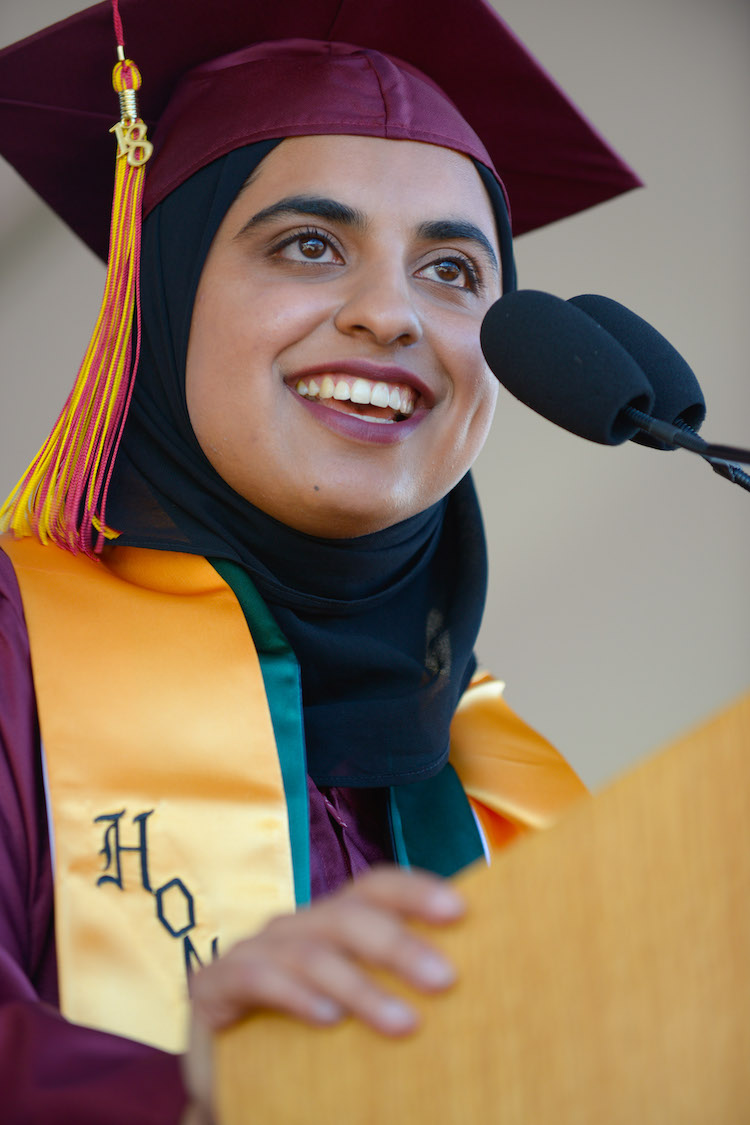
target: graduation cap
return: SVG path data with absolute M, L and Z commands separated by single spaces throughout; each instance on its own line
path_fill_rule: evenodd
M 230 150 L 265 138 L 312 134 L 348 133 L 426 141 L 461 151 L 489 167 L 505 187 L 517 235 L 614 197 L 640 183 L 484 0 L 212 0 L 204 5 L 175 0 L 107 0 L 0 51 L 0 152 L 97 255 L 109 260 L 103 309 L 76 385 L 48 442 L 3 509 L 5 526 L 93 555 L 107 533 L 103 505 L 137 365 L 138 333 L 130 330 L 137 299 L 140 217 L 198 169 Z M 117 153 L 114 204 L 112 200 L 113 151 Z M 121 97 L 119 117 L 113 84 Z M 111 73 L 116 43 L 118 63 Z
M 184 0 L 119 0 L 128 54 L 138 65 L 144 80 L 139 93 L 140 112 L 153 141 L 160 134 L 157 126 L 182 78 L 192 69 L 257 43 L 294 38 L 354 44 L 398 58 L 427 75 L 449 98 L 482 141 L 509 195 L 516 236 L 591 206 L 639 185 L 639 179 L 614 153 L 484 0 L 216 0 L 198 4 Z M 0 152 L 50 205 L 102 258 L 106 256 L 112 181 L 112 128 L 117 106 L 111 87 L 114 41 L 111 3 L 104 1 L 0 51 Z M 211 140 L 204 122 L 192 132 L 191 146 L 210 160 Z M 237 105 L 224 103 L 224 118 L 210 122 L 214 140 L 231 127 Z M 246 85 L 245 102 L 251 109 L 259 94 Z M 222 68 L 214 67 L 214 77 L 221 81 Z M 210 67 L 201 81 L 208 89 Z M 147 175 L 156 175 L 157 159 Z

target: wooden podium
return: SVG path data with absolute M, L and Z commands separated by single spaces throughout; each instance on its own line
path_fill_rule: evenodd
M 458 878 L 471 906 L 467 919 L 450 929 L 430 932 L 459 967 L 460 983 L 443 997 L 417 1000 L 423 1018 L 419 1032 L 405 1040 L 389 1041 L 353 1022 L 318 1032 L 273 1014 L 254 1017 L 222 1036 L 217 1048 L 220 1125 L 422 1125 L 747 1125 L 750 1121 L 750 696 L 620 780 L 591 801 L 583 800 L 552 830 L 527 838 L 496 858 L 491 868 L 473 869 Z

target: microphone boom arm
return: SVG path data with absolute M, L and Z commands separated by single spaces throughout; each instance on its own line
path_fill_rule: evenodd
M 735 447 L 709 443 L 705 441 L 690 427 L 685 424 L 678 426 L 654 418 L 631 406 L 622 409 L 627 418 L 640 429 L 668 445 L 693 452 L 703 457 L 719 475 L 750 491 L 750 476 L 732 462 L 750 463 L 750 451 Z

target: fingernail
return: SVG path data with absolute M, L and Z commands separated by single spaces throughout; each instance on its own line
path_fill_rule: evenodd
M 413 1026 L 415 1022 L 415 1014 L 407 1005 L 396 999 L 391 998 L 381 1003 L 378 1014 L 381 1022 L 393 1030 L 404 1030 Z
M 433 892 L 431 902 L 431 906 L 436 912 L 449 917 L 460 915 L 464 910 L 464 901 L 457 893 L 447 886 L 439 886 Z
M 330 1023 L 338 1022 L 343 1017 L 343 1010 L 335 1001 L 322 997 L 315 1001 L 314 1008 L 314 1014 L 316 1019 L 321 1022 Z
M 451 963 L 436 954 L 431 953 L 422 956 L 416 966 L 416 971 L 419 979 L 423 984 L 438 987 L 444 987 L 452 983 L 456 976 L 455 970 Z

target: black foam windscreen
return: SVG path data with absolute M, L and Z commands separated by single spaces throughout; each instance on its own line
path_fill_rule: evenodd
M 570 299 L 569 303 L 585 312 L 620 343 L 646 374 L 654 390 L 655 398 L 652 417 L 677 425 L 684 423 L 698 431 L 706 415 L 705 400 L 696 376 L 686 361 L 667 339 L 646 321 L 616 301 L 600 295 L 584 294 Z M 660 449 L 672 448 L 641 432 L 632 439 L 637 442 Z
M 481 345 L 487 363 L 499 380 L 521 401 L 540 414 L 564 428 L 587 439 L 604 444 L 618 444 L 632 438 L 639 430 L 622 412 L 628 405 L 649 414 L 654 404 L 654 393 L 646 374 L 616 339 L 585 312 L 561 298 L 537 290 L 519 290 L 505 295 L 490 308 L 481 327 Z

